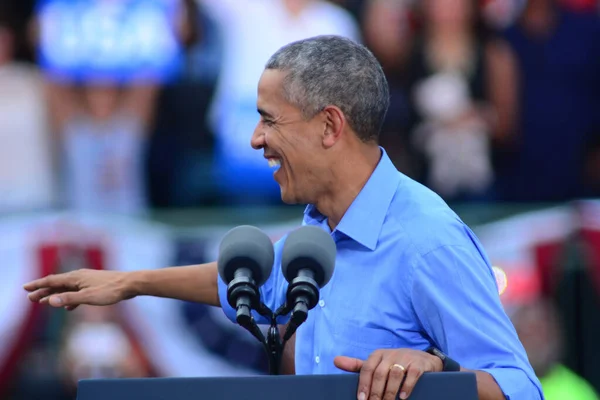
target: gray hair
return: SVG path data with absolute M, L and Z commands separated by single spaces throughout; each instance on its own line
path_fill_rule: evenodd
M 341 109 L 350 125 L 363 142 L 377 141 L 389 104 L 389 93 L 388 84 L 380 64 L 371 52 L 365 47 L 349 39 L 332 35 L 314 37 L 290 43 L 277 51 L 266 64 L 266 68 L 288 72 L 284 79 L 284 95 L 287 101 L 300 109 L 304 118 L 310 119 L 329 105 L 335 105 Z

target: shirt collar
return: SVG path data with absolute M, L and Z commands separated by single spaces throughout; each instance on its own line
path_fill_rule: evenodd
M 381 148 L 382 156 L 376 168 L 363 188 L 349 207 L 336 229 L 350 238 L 371 250 L 375 250 L 384 221 L 393 198 L 397 190 L 400 179 L 400 174 L 395 167 L 383 148 Z M 304 223 L 309 224 L 320 224 L 327 218 L 318 211 L 314 205 L 308 205 L 305 211 Z

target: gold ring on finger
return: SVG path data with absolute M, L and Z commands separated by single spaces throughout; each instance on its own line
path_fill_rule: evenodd
M 394 364 L 390 366 L 390 370 L 392 370 L 394 368 L 400 368 L 404 374 L 405 370 L 406 371 L 405 367 L 399 364 Z

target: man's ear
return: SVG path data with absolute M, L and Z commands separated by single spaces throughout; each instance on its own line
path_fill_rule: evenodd
M 323 114 L 324 127 L 323 138 L 323 145 L 327 148 L 332 147 L 341 138 L 346 126 L 346 119 L 344 113 L 337 107 L 332 105 L 324 108 L 322 112 Z

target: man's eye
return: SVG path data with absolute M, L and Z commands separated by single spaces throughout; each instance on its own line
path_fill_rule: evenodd
M 274 124 L 274 122 L 270 120 L 263 120 L 263 123 L 268 126 L 273 126 Z

